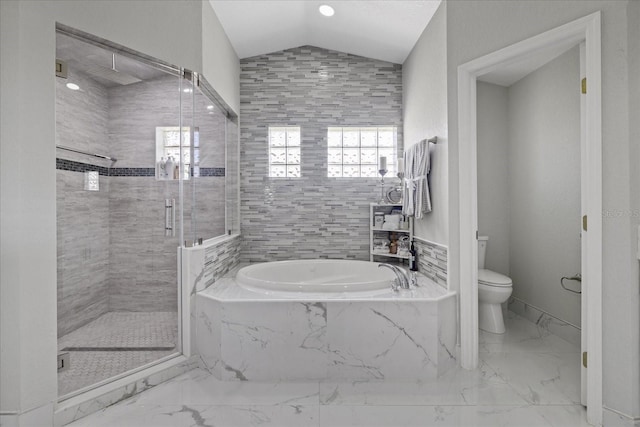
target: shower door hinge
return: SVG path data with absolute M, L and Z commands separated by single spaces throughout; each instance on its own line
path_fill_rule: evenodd
M 64 353 L 59 353 L 57 356 L 57 371 L 60 372 L 68 370 L 70 366 L 70 353 L 68 352 L 62 352 Z
M 587 215 L 583 215 L 582 220 L 582 227 L 584 231 L 587 231 Z
M 582 363 L 584 368 L 587 368 L 587 360 L 588 356 L 586 351 L 582 353 Z
M 586 77 L 581 80 L 581 92 L 582 94 L 586 94 L 587 92 L 587 81 Z

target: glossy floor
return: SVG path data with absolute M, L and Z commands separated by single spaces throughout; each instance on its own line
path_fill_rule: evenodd
M 507 333 L 503 335 L 480 333 L 480 367 L 474 371 L 455 369 L 435 381 L 410 383 L 404 382 L 306 382 L 300 383 L 220 382 L 203 370 L 195 370 L 71 424 L 75 427 L 90 426 L 218 426 L 369 426 L 535 426 L 574 427 L 587 426 L 585 411 L 580 404 L 580 364 L 579 348 L 510 312 L 507 322 Z

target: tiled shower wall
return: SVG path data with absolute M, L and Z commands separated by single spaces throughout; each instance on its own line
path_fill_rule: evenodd
M 56 173 L 57 183 L 57 296 L 58 334 L 61 336 L 93 320 L 108 311 L 109 273 L 109 195 L 108 180 L 101 176 L 100 191 L 94 192 L 84 191 L 84 173 L 58 169 Z M 107 119 L 108 105 L 106 88 L 70 68 L 68 77 L 83 87 L 83 92 L 68 90 L 65 86 L 66 80 L 56 78 L 56 145 L 74 147 L 91 152 L 102 152 L 107 140 Z M 57 156 L 86 163 L 88 157 L 57 149 Z M 100 166 L 108 166 L 110 162 L 97 160 Z
M 380 196 L 379 179 L 363 178 L 327 178 L 327 126 L 374 126 L 393 125 L 398 127 L 398 150 L 402 153 L 402 69 L 400 65 L 309 46 L 305 46 L 241 60 L 240 94 L 241 98 L 241 215 L 243 240 L 242 259 L 248 261 L 264 261 L 300 258 L 344 258 L 367 260 L 369 251 L 368 224 L 369 203 L 378 201 Z M 268 178 L 268 146 L 267 135 L 269 126 L 301 126 L 301 178 Z M 396 183 L 397 179 L 387 177 L 387 181 Z
M 107 88 L 70 69 L 69 74 L 83 87 L 82 91 L 74 92 L 65 88 L 65 80 L 57 79 L 57 144 L 116 157 L 119 161 L 109 170 L 110 162 L 59 150 L 57 157 L 78 162 L 58 161 L 58 313 L 59 335 L 63 335 L 109 311 L 177 311 L 177 271 L 176 248 L 179 244 L 179 232 L 173 237 L 164 237 L 164 198 L 179 200 L 178 181 L 156 181 L 154 172 L 155 162 L 155 126 L 177 126 L 179 122 L 179 94 L 177 77 L 165 77 L 132 85 Z M 196 96 L 200 111 L 207 113 L 196 118 L 201 138 L 201 165 L 206 176 L 188 182 L 185 186 L 184 219 L 188 232 L 194 229 L 191 219 L 192 196 L 197 197 L 197 234 L 205 239 L 224 233 L 224 171 L 225 119 L 223 113 L 209 114 L 202 96 Z M 78 170 L 100 170 L 100 192 L 92 192 L 83 190 L 83 174 Z

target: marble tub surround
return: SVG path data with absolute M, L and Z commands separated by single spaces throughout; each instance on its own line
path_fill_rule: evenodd
M 579 399 L 579 363 L 561 369 L 555 356 L 580 353 L 577 347 L 549 335 L 541 337 L 536 326 L 521 317 L 511 314 L 507 319 L 507 333 L 501 337 L 481 332 L 479 338 L 482 349 L 479 368 L 470 372 L 456 366 L 436 379 L 425 381 L 307 381 L 297 382 L 275 381 L 221 381 L 204 370 L 196 369 L 72 424 L 73 427 L 130 426 L 140 427 L 209 425 L 294 427 L 379 426 L 397 427 L 402 426 L 457 426 L 588 427 L 583 406 L 572 403 Z M 523 354 L 548 355 L 542 362 L 544 372 L 526 373 L 530 359 L 525 358 L 523 368 L 518 371 L 510 372 Z M 546 401 L 532 399 L 529 389 L 539 390 L 543 386 L 567 391 L 566 395 L 551 393 Z M 488 340 L 496 344 L 500 341 L 510 345 L 487 347 Z
M 182 261 L 181 275 L 182 279 L 182 298 L 187 302 L 187 309 L 183 314 L 184 335 L 183 352 L 188 355 L 195 354 L 196 324 L 196 292 L 201 291 L 227 277 L 234 277 L 240 265 L 244 265 L 239 263 L 240 235 L 218 237 L 207 241 L 202 245 L 189 248 L 178 248 L 179 256 Z
M 455 324 L 455 293 L 446 291 L 425 277 L 419 277 L 420 287 L 404 292 L 390 292 L 368 297 L 359 297 L 354 294 L 321 295 L 308 293 L 286 296 L 252 292 L 237 286 L 234 278 L 223 278 L 217 284 L 196 295 L 196 347 L 206 369 L 219 379 L 235 381 L 316 380 L 344 379 L 363 380 L 400 380 L 433 379 L 455 366 L 456 329 Z

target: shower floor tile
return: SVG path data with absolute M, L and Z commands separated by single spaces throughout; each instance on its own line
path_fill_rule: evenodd
M 70 368 L 58 374 L 58 389 L 59 397 L 152 362 L 175 352 L 175 345 L 177 338 L 177 312 L 109 312 L 86 325 L 58 339 L 58 351 L 68 351 L 70 356 Z

